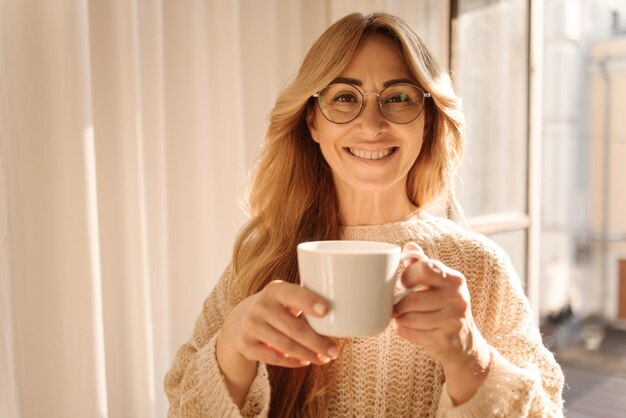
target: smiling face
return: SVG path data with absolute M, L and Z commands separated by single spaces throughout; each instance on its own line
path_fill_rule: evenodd
M 377 96 L 373 94 L 365 94 L 365 107 L 357 118 L 345 124 L 336 124 L 326 119 L 317 105 L 308 113 L 307 121 L 312 137 L 319 144 L 322 154 L 332 170 L 334 181 L 340 201 L 362 198 L 367 195 L 383 197 L 387 200 L 404 203 L 408 202 L 406 187 L 407 176 L 421 149 L 423 138 L 425 111 L 421 112 L 415 120 L 405 124 L 392 123 L 383 116 L 377 102 Z M 400 52 L 391 40 L 378 35 L 371 35 L 363 40 L 348 65 L 342 72 L 336 81 L 346 81 L 357 86 L 362 93 L 379 93 L 389 85 L 398 82 L 405 82 L 416 84 L 403 60 Z

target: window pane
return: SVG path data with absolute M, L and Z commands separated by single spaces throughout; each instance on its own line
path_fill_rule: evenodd
M 453 77 L 457 93 L 462 97 L 467 123 L 466 135 L 468 140 L 465 158 L 459 171 L 462 180 L 458 190 L 458 197 L 468 217 L 501 212 L 526 212 L 527 190 L 527 159 L 528 17 L 527 2 L 519 0 L 459 0 L 458 17 L 455 22 L 452 46 L 453 50 L 452 61 Z

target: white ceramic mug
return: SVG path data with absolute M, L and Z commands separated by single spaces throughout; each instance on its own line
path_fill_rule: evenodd
M 395 292 L 398 267 L 403 260 L 410 258 L 418 259 L 425 257 L 423 251 L 408 251 L 402 252 L 400 246 L 379 242 L 341 240 L 343 241 L 323 241 L 305 242 L 298 245 L 297 252 L 301 285 L 327 300 L 330 305 L 329 313 L 323 319 L 306 315 L 307 320 L 313 330 L 322 335 L 341 337 L 361 337 L 374 335 L 384 330 L 390 322 L 393 306 L 413 289 L 406 289 L 400 292 Z

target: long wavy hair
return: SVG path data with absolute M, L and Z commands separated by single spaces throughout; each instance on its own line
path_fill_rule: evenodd
M 355 13 L 344 17 L 328 28 L 309 50 L 297 74 L 279 95 L 272 111 L 262 153 L 256 167 L 249 196 L 250 219 L 238 236 L 233 250 L 233 265 L 236 284 L 230 291 L 229 302 L 234 305 L 244 298 L 258 292 L 271 281 L 277 279 L 299 284 L 296 247 L 302 241 L 340 239 L 341 229 L 338 200 L 330 168 L 323 157 L 318 144 L 312 140 L 305 117 L 314 104 L 313 95 L 334 80 L 348 64 L 361 41 L 369 35 L 380 35 L 392 40 L 399 50 L 411 74 L 420 86 L 433 96 L 426 102 L 423 145 L 419 155 L 409 172 L 406 186 L 410 201 L 420 208 L 442 195 L 450 196 L 458 162 L 462 152 L 463 142 L 461 131 L 463 123 L 460 101 L 453 91 L 449 75 L 436 61 L 426 45 L 402 19 L 386 13 L 361 14 Z M 325 366 L 311 366 L 294 369 L 268 366 L 272 391 L 270 413 L 274 417 L 319 417 L 325 415 L 339 361 Z

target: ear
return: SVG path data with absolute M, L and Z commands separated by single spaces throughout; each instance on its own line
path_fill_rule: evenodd
M 310 132 L 312 138 L 315 142 L 319 143 L 317 126 L 316 125 L 316 111 L 314 106 L 311 106 L 307 111 L 306 120 L 308 128 Z

